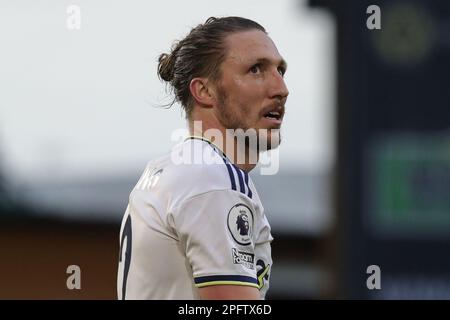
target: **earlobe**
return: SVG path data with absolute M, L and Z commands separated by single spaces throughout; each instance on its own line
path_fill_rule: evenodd
M 214 98 L 211 92 L 206 79 L 202 78 L 195 78 L 191 80 L 190 85 L 190 90 L 191 94 L 194 99 L 200 106 L 205 107 L 210 107 L 212 106 L 214 102 Z

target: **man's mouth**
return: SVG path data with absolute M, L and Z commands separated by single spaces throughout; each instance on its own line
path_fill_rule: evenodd
M 277 111 L 271 111 L 269 112 L 265 114 L 264 113 L 264 118 L 266 118 L 272 120 L 281 120 L 281 113 Z

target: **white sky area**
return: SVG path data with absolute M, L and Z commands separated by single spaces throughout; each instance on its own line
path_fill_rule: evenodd
M 203 22 L 210 16 L 238 15 L 253 19 L 264 26 L 289 65 L 286 80 L 290 93 L 286 108 L 280 159 L 285 165 L 310 170 L 327 170 L 334 162 L 334 26 L 331 17 L 325 12 L 308 8 L 305 2 L 296 0 L 158 1 L 11 1 L 1 0 L 0 5 L 0 169 L 10 180 L 48 179 L 89 177 L 96 174 L 113 174 L 144 167 L 147 161 L 168 151 L 175 142 L 170 140 L 172 131 L 186 126 L 185 119 L 177 104 L 170 109 L 154 107 L 170 101 L 163 83 L 159 81 L 156 72 L 158 54 L 169 50 L 174 40 L 184 37 L 193 26 Z M 70 30 L 66 27 L 67 7 L 73 3 L 81 8 L 81 30 Z

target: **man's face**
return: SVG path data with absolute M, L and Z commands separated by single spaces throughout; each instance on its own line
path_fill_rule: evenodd
M 228 35 L 225 40 L 227 54 L 221 66 L 221 77 L 218 81 L 217 89 L 218 95 L 218 103 L 215 116 L 226 129 L 241 129 L 246 130 L 252 128 L 262 133 L 261 129 L 267 129 L 267 137 L 262 136 L 267 142 L 268 150 L 279 145 L 270 145 L 272 134 L 279 135 L 279 131 L 271 134 L 270 129 L 280 129 L 284 113 L 284 106 L 289 92 L 285 84 L 283 77 L 286 67 L 285 63 L 271 39 L 264 32 L 257 30 L 251 30 Z M 274 139 L 279 141 L 280 137 L 276 135 Z

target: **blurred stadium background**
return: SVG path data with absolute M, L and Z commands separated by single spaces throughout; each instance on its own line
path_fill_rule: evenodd
M 290 66 L 286 79 L 291 93 L 288 101 L 283 144 L 280 149 L 280 173 L 264 177 L 255 170 L 252 174 L 272 226 L 274 263 L 268 299 L 450 299 L 450 156 L 450 4 L 446 1 L 285 0 L 279 1 L 219 1 L 212 6 L 208 1 L 168 1 L 157 5 L 144 1 L 123 2 L 115 1 L 23 1 L 0 1 L 0 87 L 0 262 L 0 299 L 115 299 L 120 220 L 126 206 L 129 194 L 148 160 L 170 149 L 172 131 L 185 126 L 178 106 L 168 110 L 156 107 L 169 99 L 156 75 L 156 57 L 193 26 L 210 16 L 239 15 L 254 19 L 266 27 Z M 368 30 L 366 8 L 374 3 L 381 8 L 381 30 Z M 366 269 L 370 264 L 381 267 L 381 290 L 368 290 Z M 66 268 L 74 264 L 81 267 L 81 290 L 68 290 Z M 70 4 L 80 8 L 81 30 L 69 30 L 66 25 Z

